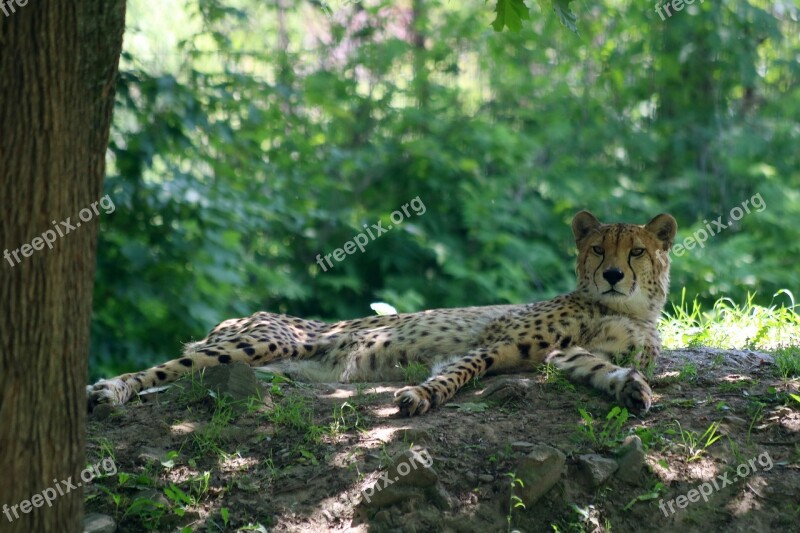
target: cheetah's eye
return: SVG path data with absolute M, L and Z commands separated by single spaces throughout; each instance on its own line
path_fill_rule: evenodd
M 646 249 L 642 248 L 635 248 L 631 250 L 630 255 L 633 257 L 638 257 L 642 255 Z
M 603 247 L 599 246 L 593 246 L 592 249 L 593 252 L 598 255 L 602 255 L 604 254 L 604 250 Z

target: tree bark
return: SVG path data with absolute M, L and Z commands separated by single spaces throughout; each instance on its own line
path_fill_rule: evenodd
M 91 203 L 101 200 L 106 152 L 125 17 L 125 0 L 4 0 L 0 18 L 0 221 L 0 398 L 0 531 L 41 532 L 82 531 L 82 496 L 80 472 L 85 468 L 85 392 L 98 218 L 108 216 L 102 207 L 95 214 Z M 48 488 L 60 489 L 50 502 L 43 501 Z

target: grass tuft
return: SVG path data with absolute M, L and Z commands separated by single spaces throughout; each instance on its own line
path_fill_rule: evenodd
M 665 313 L 659 327 L 665 348 L 674 349 L 702 346 L 724 349 L 755 349 L 772 352 L 783 359 L 783 366 L 790 375 L 797 375 L 800 364 L 798 349 L 800 345 L 800 318 L 791 292 L 784 289 L 774 295 L 773 299 L 782 295 L 788 297 L 790 305 L 772 305 L 765 307 L 754 304 L 755 294 L 748 294 L 746 302 L 740 306 L 728 298 L 722 298 L 715 303 L 711 311 L 703 311 L 696 297 L 691 303 L 686 298 L 685 287 L 681 293 L 680 305 L 673 305 L 672 313 Z

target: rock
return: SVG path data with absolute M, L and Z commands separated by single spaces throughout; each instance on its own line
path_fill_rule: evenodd
M 106 403 L 102 403 L 94 406 L 91 412 L 91 419 L 98 421 L 102 421 L 110 417 L 112 413 L 114 413 L 115 409 L 113 405 Z
M 374 517 L 372 522 L 375 525 L 387 527 L 391 525 L 391 515 L 387 510 L 382 510 L 377 512 Z
M 236 362 L 231 364 L 227 364 L 206 368 L 203 377 L 203 386 L 220 394 L 225 394 L 235 401 L 241 401 L 253 396 L 258 396 L 260 391 L 256 377 L 251 367 L 241 362 Z
M 84 516 L 84 533 L 114 533 L 117 528 L 116 524 L 113 518 L 106 515 L 95 513 L 90 513 Z
M 587 454 L 578 456 L 578 465 L 581 472 L 586 475 L 592 487 L 596 487 L 604 483 L 607 479 L 611 477 L 618 468 L 618 464 L 615 460 L 603 457 L 597 454 Z
M 531 507 L 538 499 L 549 491 L 560 479 L 565 463 L 566 457 L 562 452 L 555 448 L 545 445 L 538 445 L 520 461 L 513 473 L 523 482 L 523 486 L 516 486 L 512 489 L 514 494 L 520 498 L 527 508 Z
M 423 491 L 413 487 L 406 487 L 395 485 L 384 486 L 380 479 L 376 484 L 362 491 L 360 505 L 369 508 L 374 508 L 378 509 L 387 507 L 402 502 L 409 501 L 415 499 L 422 499 L 426 496 Z
M 382 474 L 374 484 L 361 492 L 361 500 L 358 506 L 364 509 L 379 509 L 401 503 L 413 507 L 417 504 L 431 504 L 443 511 L 449 511 L 457 505 L 457 500 L 448 493 L 438 481 L 438 474 L 432 467 L 433 460 L 428 451 L 422 448 L 414 448 L 404 451 L 393 458 L 392 462 L 386 472 Z
M 136 461 L 137 464 L 144 465 L 152 463 L 158 464 L 162 464 L 168 460 L 167 455 L 167 451 L 158 448 L 148 447 L 143 447 L 137 456 Z
M 132 498 L 132 502 L 136 502 L 138 500 L 142 500 L 141 509 L 154 510 L 160 505 L 162 505 L 166 508 L 169 508 L 170 502 L 161 491 L 153 489 L 142 489 L 135 493 Z
M 618 465 L 619 467 L 616 473 L 616 477 L 628 483 L 638 485 L 640 481 L 642 467 L 645 465 L 645 454 L 641 440 L 637 435 L 633 435 L 626 438 L 622 446 L 619 451 Z
M 491 483 L 495 480 L 494 476 L 486 474 L 482 474 L 478 476 L 478 480 L 479 480 L 484 483 Z
M 442 511 L 450 511 L 455 508 L 458 503 L 457 499 L 450 495 L 442 485 L 443 484 L 437 482 L 434 486 L 426 490 L 428 501 Z
M 429 487 L 434 485 L 438 479 L 438 473 L 432 468 L 433 460 L 426 449 L 416 447 L 411 449 L 406 450 L 394 458 L 387 472 L 388 479 L 396 483 L 401 486 L 424 487 Z

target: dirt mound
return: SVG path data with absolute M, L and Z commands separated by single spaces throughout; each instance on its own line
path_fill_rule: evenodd
M 117 474 L 96 479 L 87 486 L 87 511 L 112 517 L 121 531 L 173 530 L 250 531 L 613 531 L 786 531 L 795 530 L 800 498 L 800 403 L 796 398 L 799 380 L 779 380 L 768 356 L 750 351 L 697 350 L 665 352 L 650 380 L 657 399 L 650 413 L 637 419 L 589 389 L 571 384 L 550 367 L 531 374 L 487 378 L 464 388 L 449 405 L 418 418 L 399 418 L 391 403 L 393 391 L 405 384 L 312 385 L 291 383 L 272 375 L 259 375 L 256 398 L 233 400 L 196 378 L 165 393 L 144 396 L 144 403 L 96 410 L 90 419 L 88 456 L 92 462 L 112 456 Z

